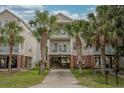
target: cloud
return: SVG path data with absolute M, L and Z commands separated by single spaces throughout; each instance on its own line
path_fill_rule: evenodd
M 38 10 L 42 11 L 46 9 L 46 6 L 40 5 L 0 5 L 0 11 L 2 11 L 6 9 L 10 10 L 21 18 L 25 21 L 27 22 L 33 18 L 35 14 L 35 11 Z M 90 12 L 94 12 L 95 14 L 94 10 L 95 12 L 95 7 L 91 7 L 87 8 L 87 10 L 89 12 L 78 13 L 74 13 L 67 10 L 56 10 L 50 11 L 50 14 L 56 14 L 60 12 L 72 18 L 73 19 L 83 19 L 87 20 L 87 14 Z
M 86 9 L 91 12 L 91 11 L 95 11 L 96 8 L 94 7 L 90 7 Z
M 27 9 L 36 9 L 40 10 L 44 8 L 43 7 L 42 5 L 21 5 L 20 7 Z
M 33 10 L 31 9 L 36 10 L 42 10 L 44 7 L 41 5 L 2 5 L 0 6 L 2 9 L 6 9 L 19 10 Z
M 44 6 L 40 5 L 1 5 L 0 7 L 0 11 L 2 11 L 6 9 L 10 10 L 11 11 L 15 14 L 17 15 L 25 21 L 27 22 L 28 21 L 32 18 L 33 18 L 34 15 L 36 10 L 38 10 L 42 11 L 44 8 Z

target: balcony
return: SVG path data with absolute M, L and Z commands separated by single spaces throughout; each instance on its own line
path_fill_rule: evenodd
M 110 48 L 106 48 L 105 50 L 105 54 L 115 54 L 115 53 L 114 49 Z M 100 54 L 100 50 L 96 50 L 94 47 L 92 50 L 93 55 L 94 54 Z
M 0 54 L 5 54 L 3 53 L 8 54 L 10 52 L 9 49 L 10 51 L 9 47 L 0 47 Z M 17 47 L 13 47 L 13 53 L 18 53 L 19 52 L 19 48 Z
M 58 55 L 65 54 L 71 54 L 71 50 L 69 49 L 63 50 L 65 49 L 60 50 L 54 49 L 50 49 L 49 55 L 50 54 L 60 54 Z
M 50 36 L 52 37 L 49 38 L 54 39 L 60 40 L 63 39 L 67 40 L 65 39 L 69 40 L 70 38 L 67 32 L 66 32 L 61 29 L 61 30 L 57 32 Z

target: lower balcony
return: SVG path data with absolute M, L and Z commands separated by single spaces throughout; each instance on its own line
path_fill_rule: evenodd
M 0 54 L 8 54 L 10 52 L 10 48 L 8 47 L 0 47 Z M 19 48 L 17 47 L 13 47 L 13 53 L 18 53 L 19 52 Z

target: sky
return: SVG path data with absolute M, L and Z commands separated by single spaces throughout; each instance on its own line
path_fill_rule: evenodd
M 27 22 L 33 18 L 35 14 L 35 11 L 38 10 L 42 11 L 46 10 L 49 11 L 50 14 L 56 14 L 60 12 L 61 12 L 66 15 L 74 19 L 87 19 L 87 14 L 91 12 L 95 12 L 96 6 L 90 5 L 0 5 L 0 12 L 5 10 L 6 9 L 10 10 L 14 13 L 20 17 L 25 21 Z

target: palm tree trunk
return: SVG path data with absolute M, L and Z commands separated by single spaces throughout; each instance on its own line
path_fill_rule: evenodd
M 10 49 L 9 60 L 8 67 L 8 71 L 11 72 L 11 67 L 12 61 L 12 57 L 13 45 L 10 44 Z
M 118 54 L 115 54 L 115 68 L 114 68 L 118 73 L 119 69 L 119 58 Z
M 81 71 L 82 61 L 82 44 L 79 36 L 77 36 L 76 39 L 76 43 L 77 55 L 77 63 L 79 67 L 79 71 L 81 74 L 82 69 Z
M 101 46 L 101 52 L 100 50 L 101 54 L 100 52 L 101 60 L 101 66 L 102 70 L 105 70 L 105 64 L 106 60 L 105 55 L 105 47 L 103 46 Z
M 41 55 L 41 59 L 39 71 L 39 73 L 40 75 L 42 71 L 43 72 L 45 68 L 46 56 L 46 49 L 47 45 L 48 33 L 46 29 L 41 35 L 41 41 L 40 45 Z
M 101 46 L 100 50 L 101 62 L 101 67 L 103 73 L 105 69 L 106 58 L 105 55 L 105 39 L 103 35 L 100 37 Z

